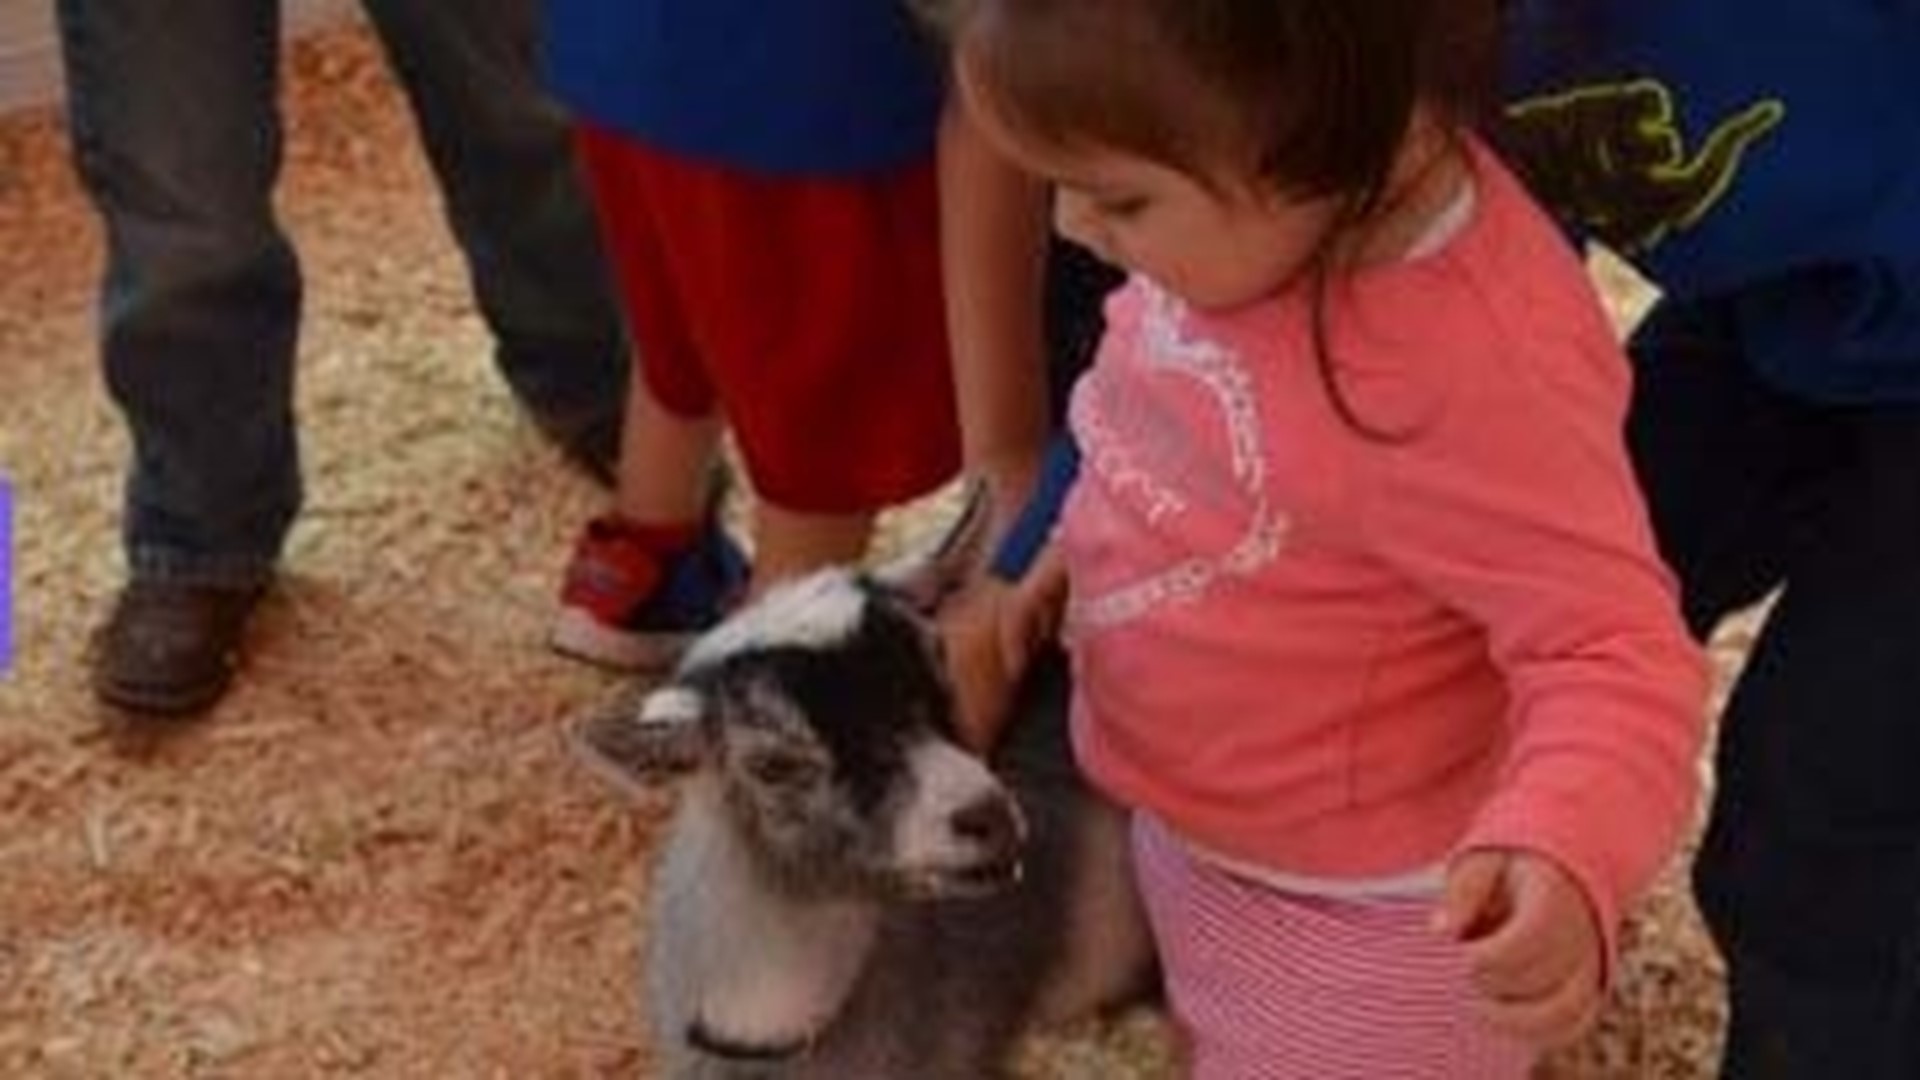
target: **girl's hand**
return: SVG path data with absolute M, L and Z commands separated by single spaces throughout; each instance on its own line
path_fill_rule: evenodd
M 1039 650 L 1057 637 L 1068 594 L 1068 581 L 1064 561 L 1056 546 L 1049 544 L 1040 550 L 1024 577 L 1011 586 L 998 620 L 999 644 L 1004 662 L 1010 671 L 1021 673 Z
M 947 668 L 955 692 L 955 723 L 961 742 L 982 756 L 992 748 L 1008 716 L 1018 673 L 1009 669 L 1001 642 L 1002 609 L 1011 602 L 1013 586 L 996 578 L 982 576 L 949 598 L 939 608 L 938 629 L 943 643 Z
M 1572 877 L 1551 859 L 1524 851 L 1483 849 L 1466 852 L 1451 863 L 1434 923 L 1436 930 L 1464 946 L 1473 987 L 1482 998 L 1483 1015 L 1497 1028 L 1543 1046 L 1563 1045 L 1583 1033 L 1596 1017 L 1602 1003 L 1603 941 L 1584 895 Z
M 956 726 L 962 742 L 982 755 L 992 748 L 1010 715 L 1014 693 L 1033 655 L 1055 636 L 1066 595 L 1066 571 L 1057 553 L 1050 546 L 1037 558 L 1025 577 L 1015 584 L 983 576 L 941 606 L 938 623 L 956 696 Z

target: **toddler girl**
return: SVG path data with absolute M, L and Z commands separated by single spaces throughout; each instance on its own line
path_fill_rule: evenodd
M 1055 189 L 1057 228 L 1133 275 L 1109 307 L 1109 332 L 1069 411 L 1082 462 L 1042 575 L 1059 564 L 1071 586 L 1064 624 L 1078 679 L 1072 731 L 1082 764 L 1105 791 L 1134 808 L 1137 872 L 1199 1078 L 1441 1076 L 1487 1080 L 1525 1075 L 1539 1046 L 1572 1037 L 1598 1010 L 1620 913 L 1673 850 L 1694 801 L 1705 666 L 1680 621 L 1621 442 L 1629 370 L 1578 258 L 1494 157 L 1465 130 L 1473 43 L 1456 6 L 1413 0 L 965 0 L 950 11 L 959 92 L 988 140 Z

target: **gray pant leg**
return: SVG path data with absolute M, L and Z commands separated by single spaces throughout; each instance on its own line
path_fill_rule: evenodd
M 516 395 L 550 431 L 566 441 L 594 427 L 616 430 L 623 405 L 628 353 L 620 312 L 600 248 L 596 222 L 574 160 L 570 123 L 540 84 L 536 59 L 537 3 L 531 0 L 366 0 L 366 6 L 408 95 L 443 194 L 450 225 L 468 260 L 477 302 L 497 341 L 496 363 Z
M 106 228 L 107 268 L 101 294 L 101 349 L 107 384 L 132 433 L 133 461 L 127 482 L 124 530 L 132 572 L 211 581 L 257 580 L 269 572 L 300 501 L 299 465 L 291 408 L 294 351 L 302 287 L 295 257 L 272 213 L 271 193 L 280 163 L 281 131 L 276 106 L 279 21 L 277 5 L 247 0 L 59 0 L 58 16 L 69 83 L 69 115 L 78 172 Z

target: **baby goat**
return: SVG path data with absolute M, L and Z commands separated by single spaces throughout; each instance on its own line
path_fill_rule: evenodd
M 1065 733 L 1066 667 L 1058 655 L 1044 659 L 1023 689 L 1020 710 L 990 768 L 952 740 L 952 698 L 931 624 L 900 592 L 854 572 L 826 571 L 774 590 L 695 642 L 671 680 L 648 696 L 638 713 L 591 720 L 575 732 L 589 759 L 629 782 L 677 765 L 694 766 L 656 872 L 645 962 L 646 1003 L 660 1075 L 676 1079 L 976 1080 L 1005 1074 L 1008 1052 L 1023 1029 L 1117 1004 L 1146 985 L 1151 951 L 1128 880 L 1124 823 L 1116 810 L 1091 795 L 1072 766 Z

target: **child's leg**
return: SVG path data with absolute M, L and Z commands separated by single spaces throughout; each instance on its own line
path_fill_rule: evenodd
M 758 176 L 662 153 L 590 130 L 582 149 L 629 306 L 641 359 L 619 492 L 623 515 L 650 531 L 642 539 L 653 548 L 686 536 L 654 531 L 694 521 L 705 496 L 703 449 L 710 448 L 716 407 L 735 437 L 761 508 L 755 532 L 761 582 L 862 557 L 878 509 L 930 491 L 956 471 L 958 454 L 938 264 L 938 226 L 931 160 L 870 177 L 839 179 Z
M 717 399 L 706 376 L 684 281 L 679 281 L 672 232 L 663 218 L 677 198 L 697 198 L 696 181 L 682 177 L 674 163 L 615 133 L 584 124 L 577 129 L 576 144 L 637 352 L 627 394 L 616 489 L 616 511 L 627 519 L 652 525 L 684 525 L 698 522 L 706 511 L 706 480 L 722 429 Z
M 685 417 L 664 405 L 646 377 L 636 377 L 629 383 L 615 497 L 615 512 L 631 522 L 657 526 L 694 525 L 702 522 L 709 509 L 710 470 L 718 450 L 722 424 L 717 412 Z
M 1461 1080 L 1522 1080 L 1536 1057 L 1530 1048 L 1487 1027 L 1476 1011 L 1461 950 L 1430 930 L 1431 899 L 1353 901 L 1289 895 L 1234 875 L 1190 853 L 1183 842 L 1148 816 L 1135 824 L 1135 868 L 1159 949 L 1171 1008 L 1183 1029 L 1194 1080 L 1374 1080 L 1385 1076 Z
M 663 226 L 671 206 L 700 198 L 700 178 L 684 176 L 674 163 L 619 135 L 583 126 L 577 141 L 638 353 L 634 377 L 629 380 L 614 511 L 589 523 L 577 540 L 562 589 L 562 608 L 550 640 L 560 652 L 624 669 L 649 669 L 670 665 L 691 635 L 712 624 L 739 591 L 746 572 L 742 557 L 710 518 L 709 476 L 722 428 L 716 398 L 705 372 L 676 257 L 685 258 Z
M 721 274 L 692 286 L 708 318 L 699 324 L 703 356 L 759 501 L 755 527 L 756 586 L 830 563 L 856 562 L 863 557 L 879 510 L 933 490 L 958 471 L 958 445 L 938 267 L 938 228 L 931 161 L 887 173 L 851 179 L 767 179 L 733 176 L 706 211 L 711 247 L 732 253 Z M 674 227 L 690 227 L 685 214 Z
M 870 513 L 821 514 L 789 509 L 762 499 L 755 504 L 753 533 L 755 539 L 753 587 L 758 592 L 768 585 L 825 566 L 858 563 L 864 556 L 873 531 L 874 515 Z
M 742 592 L 747 572 L 744 559 L 711 516 L 710 467 L 719 446 L 720 422 L 716 415 L 683 416 L 662 404 L 643 371 L 629 383 L 614 511 L 591 520 L 575 543 L 562 590 L 561 612 L 550 633 L 550 645 L 566 655 L 625 670 L 656 670 L 672 665 L 693 635 L 711 625 Z

